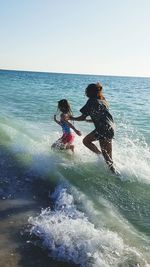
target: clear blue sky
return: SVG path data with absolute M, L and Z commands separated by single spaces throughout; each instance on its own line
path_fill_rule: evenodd
M 58 72 L 79 73 L 142 76 L 150 76 L 150 0 L 0 0 L 0 68 L 7 69 L 33 70 L 40 71 Z

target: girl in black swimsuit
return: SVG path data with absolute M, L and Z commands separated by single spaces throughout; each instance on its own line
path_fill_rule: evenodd
M 102 86 L 99 83 L 95 84 L 89 84 L 85 91 L 87 97 L 89 98 L 87 102 L 80 110 L 82 114 L 81 116 L 77 117 L 71 117 L 72 120 L 81 121 L 85 120 L 93 122 L 96 128 L 83 139 L 83 144 L 87 147 L 92 151 L 98 155 L 102 153 L 103 156 L 110 169 L 113 173 L 116 173 L 116 171 L 113 164 L 112 155 L 112 139 L 114 136 L 114 123 L 113 118 L 109 111 L 108 106 L 108 104 L 105 98 L 102 93 Z M 93 142 L 95 141 L 98 140 L 100 145 L 101 150 L 99 150 L 95 144 Z M 86 120 L 86 116 L 90 116 L 92 120 Z

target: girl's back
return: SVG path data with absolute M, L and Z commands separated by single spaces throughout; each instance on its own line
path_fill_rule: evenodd
M 63 112 L 60 116 L 60 121 L 63 133 L 66 134 L 70 134 L 71 132 L 71 128 L 70 128 L 68 123 L 67 123 L 70 117 L 69 114 L 64 114 Z

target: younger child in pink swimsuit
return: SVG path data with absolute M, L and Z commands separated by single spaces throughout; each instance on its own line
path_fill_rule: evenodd
M 67 100 L 65 99 L 61 99 L 63 100 L 58 101 L 58 110 L 62 112 L 60 115 L 60 120 L 57 120 L 56 115 L 54 115 L 54 121 L 62 127 L 63 134 L 61 138 L 59 138 L 56 142 L 52 144 L 51 148 L 66 149 L 71 149 L 73 153 L 74 151 L 74 145 L 72 144 L 74 140 L 74 136 L 71 130 L 72 128 L 76 134 L 80 136 L 81 136 L 81 132 L 76 129 L 68 120 L 69 120 L 72 113 L 71 108 Z

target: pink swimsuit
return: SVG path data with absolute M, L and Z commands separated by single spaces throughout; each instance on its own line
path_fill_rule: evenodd
M 64 144 L 68 144 L 67 143 L 71 144 L 74 140 L 74 135 L 72 133 L 70 127 L 66 124 L 68 123 L 62 122 L 61 121 L 62 131 L 63 129 L 63 134 L 61 138 L 60 137 L 60 141 Z

